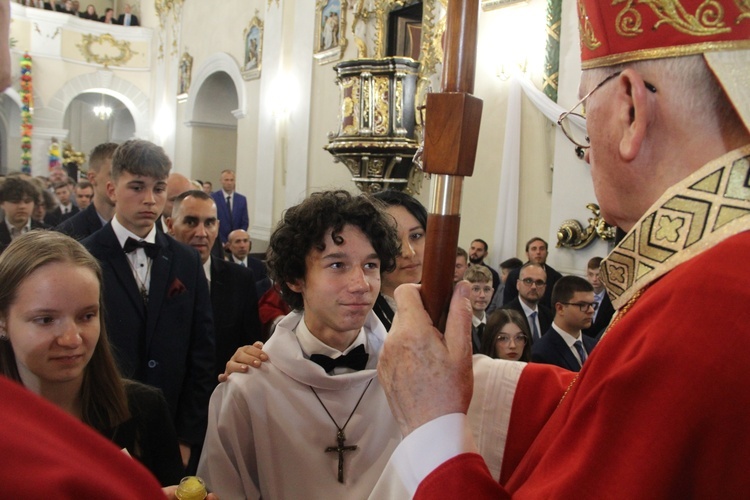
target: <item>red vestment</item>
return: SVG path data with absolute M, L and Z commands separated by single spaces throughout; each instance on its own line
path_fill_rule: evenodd
M 482 498 L 628 498 L 737 498 L 750 492 L 750 413 L 750 379 L 747 375 L 750 358 L 750 232 L 743 232 L 727 239 L 672 269 L 647 288 L 618 322 L 611 327 L 574 382 L 554 367 L 530 364 L 521 374 L 513 404 L 500 480 L 504 487 L 494 480 L 478 454 L 462 454 L 444 463 L 420 483 L 415 499 Z
M 119 450 L 110 442 L 93 430 L 16 383 L 0 375 L 0 454 L 3 458 L 0 470 L 0 490 L 5 498 L 22 499 L 54 498 L 59 499 L 77 499 L 98 498 L 130 500 L 135 498 L 164 500 L 165 496 L 155 478 L 139 463 Z

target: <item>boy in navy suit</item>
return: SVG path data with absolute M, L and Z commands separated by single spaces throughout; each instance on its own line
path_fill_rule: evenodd
M 112 159 L 111 179 L 107 184 L 107 193 L 115 205 L 115 215 L 111 222 L 82 242 L 102 265 L 104 283 L 105 321 L 119 366 L 124 376 L 152 385 L 162 390 L 167 401 L 177 430 L 184 463 L 188 464 L 192 449 L 201 445 L 206 426 L 208 401 L 213 387 L 214 339 L 210 295 L 198 252 L 155 230 L 155 222 L 162 212 L 166 199 L 166 179 L 172 164 L 161 147 L 144 140 L 130 140 L 118 147 Z
M 552 302 L 555 307 L 555 316 L 551 327 L 541 339 L 533 344 L 531 352 L 532 361 L 556 365 L 574 371 L 578 372 L 597 343 L 595 339 L 582 334 L 582 330 L 591 326 L 594 313 L 598 305 L 594 298 L 593 286 L 586 280 L 577 276 L 567 276 L 562 278 L 555 284 L 552 294 Z

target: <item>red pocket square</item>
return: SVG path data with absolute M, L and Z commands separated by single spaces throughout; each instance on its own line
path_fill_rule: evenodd
M 168 298 L 171 298 L 186 292 L 186 288 L 184 284 L 176 277 L 170 286 L 168 292 Z

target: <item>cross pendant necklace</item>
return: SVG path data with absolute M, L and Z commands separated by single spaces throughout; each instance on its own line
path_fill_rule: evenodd
M 338 482 L 344 483 L 344 453 L 348 451 L 353 451 L 358 449 L 358 445 L 345 445 L 346 438 L 345 433 L 345 429 L 361 402 L 373 379 L 370 379 L 344 425 L 340 427 L 320 398 L 314 388 L 310 386 L 312 391 L 335 426 L 337 430 L 336 438 L 337 442 L 337 446 L 330 446 L 325 449 L 326 454 L 334 452 L 338 453 Z
M 126 259 L 130 266 L 134 274 L 135 279 L 136 279 L 140 294 L 144 302 L 144 304 L 148 304 L 148 290 L 146 286 L 150 279 L 151 266 L 154 260 L 147 258 L 148 264 L 146 272 L 145 279 L 141 280 L 139 273 L 137 272 L 133 263 L 126 254 Z

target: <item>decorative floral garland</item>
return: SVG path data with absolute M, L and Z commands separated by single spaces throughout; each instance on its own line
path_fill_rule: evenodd
M 24 173 L 31 173 L 31 140 L 33 127 L 32 122 L 33 106 L 32 67 L 32 58 L 28 53 L 24 53 L 23 57 L 20 64 L 21 68 L 20 86 L 21 90 L 20 95 L 22 104 L 21 113 L 21 150 L 21 168 Z

